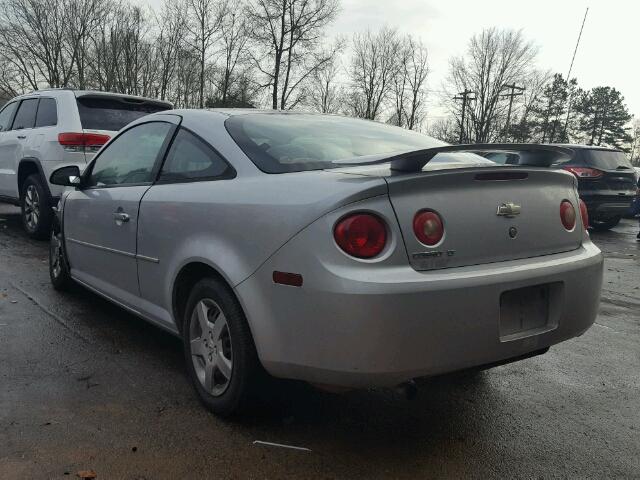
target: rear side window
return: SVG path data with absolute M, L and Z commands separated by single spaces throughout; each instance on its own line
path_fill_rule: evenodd
M 231 178 L 235 174 L 232 168 L 207 143 L 188 131 L 182 128 L 176 136 L 170 149 L 161 172 L 160 182 L 174 182 L 222 178 Z
M 18 109 L 15 119 L 13 123 L 13 129 L 15 130 L 19 129 L 32 128 L 34 127 L 38 102 L 38 99 L 29 99 L 22 101 Z
M 42 98 L 39 103 L 37 111 L 35 127 L 40 127 L 53 126 L 57 124 L 57 105 L 55 100 L 51 98 Z
M 12 102 L 4 107 L 0 113 L 0 131 L 6 131 L 10 129 L 12 119 L 18 104 L 17 102 Z
M 629 160 L 623 152 L 600 150 L 584 150 L 583 154 L 586 163 L 590 166 L 606 170 L 627 169 L 631 169 L 633 168 Z
M 138 102 L 121 98 L 112 98 L 87 96 L 78 98 L 77 102 L 81 123 L 83 129 L 118 131 L 128 124 L 145 115 L 170 109 L 168 105 L 151 102 L 142 101 Z

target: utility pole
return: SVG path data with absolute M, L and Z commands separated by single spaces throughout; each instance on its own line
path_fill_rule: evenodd
M 465 116 L 468 102 L 475 99 L 475 97 L 470 97 L 468 96 L 474 94 L 474 92 L 470 90 L 466 89 L 462 92 L 458 92 L 458 96 L 453 97 L 454 100 L 462 100 L 462 112 L 460 128 L 459 143 L 462 144 L 464 135 L 465 123 Z
M 504 129 L 504 138 L 506 141 L 510 125 L 510 117 L 511 117 L 513 101 L 514 97 L 523 95 L 523 91 L 525 90 L 525 87 L 519 87 L 514 84 L 508 85 L 510 84 L 504 84 L 503 89 L 511 89 L 511 93 L 502 95 L 502 97 L 510 97 L 508 111 L 506 122 Z M 518 93 L 515 93 L 517 89 Z

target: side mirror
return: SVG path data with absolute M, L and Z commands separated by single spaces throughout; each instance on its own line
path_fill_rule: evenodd
M 81 178 L 80 171 L 79 167 L 75 166 L 66 166 L 57 169 L 51 174 L 50 179 L 50 183 L 55 185 L 68 186 L 73 186 L 77 187 L 81 186 Z

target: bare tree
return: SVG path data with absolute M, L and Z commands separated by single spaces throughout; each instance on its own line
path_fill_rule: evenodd
M 533 141 L 536 135 L 536 124 L 534 116 L 538 109 L 543 96 L 544 91 L 552 77 L 550 70 L 540 70 L 534 69 L 523 80 L 523 95 L 517 98 L 522 100 L 516 104 L 514 112 L 514 118 L 520 118 L 517 122 L 512 123 L 507 134 L 507 140 L 516 140 L 522 142 L 528 142 Z
M 159 15 L 156 19 L 156 22 L 159 26 L 159 32 L 155 42 L 157 55 L 159 62 L 158 89 L 157 96 L 164 100 L 169 96 L 169 89 L 179 63 L 180 45 L 187 33 L 187 6 L 185 0 L 165 0 Z
M 382 113 L 384 104 L 393 87 L 398 67 L 398 57 L 401 50 L 401 42 L 396 30 L 385 27 L 376 33 L 370 31 L 354 35 L 352 44 L 353 50 L 350 72 L 351 80 L 351 87 L 348 98 L 349 106 L 353 115 L 358 117 L 375 120 Z
M 27 78 L 32 88 L 37 89 L 41 78 L 49 85 L 57 87 L 65 86 L 72 73 L 72 64 L 65 54 L 64 43 L 66 39 L 65 24 L 65 8 L 54 0 L 5 0 L 3 7 L 0 11 L 0 19 L 2 23 L 1 36 L 1 47 L 6 57 L 22 75 Z
M 227 106 L 232 85 L 231 84 L 237 69 L 245 65 L 248 58 L 247 46 L 248 36 L 248 32 L 246 19 L 244 15 L 245 8 L 243 3 L 239 2 L 235 2 L 231 5 L 231 0 L 226 0 L 221 9 L 221 19 L 220 26 L 222 49 L 221 47 L 224 64 L 221 70 L 221 76 L 218 88 L 219 92 L 218 95 L 220 102 L 223 106 Z
M 428 73 L 428 57 L 426 48 L 420 40 L 415 40 L 412 36 L 407 36 L 402 41 L 398 58 L 399 62 L 393 85 L 393 90 L 395 102 L 392 123 L 410 129 L 415 129 L 419 127 L 424 117 L 424 101 L 426 97 L 425 85 Z
M 197 52 L 199 63 L 199 107 L 203 109 L 205 101 L 205 76 L 207 68 L 207 62 L 213 46 L 219 33 L 222 16 L 222 10 L 220 5 L 217 0 L 187 0 L 187 4 L 189 19 L 188 26 L 190 34 L 191 47 Z
M 467 113 L 476 142 L 488 142 L 499 134 L 505 109 L 501 99 L 506 84 L 522 83 L 531 69 L 538 48 L 524 38 L 521 31 L 488 28 L 473 36 L 469 43 L 466 55 L 452 58 L 450 62 L 449 74 L 445 88 L 449 91 L 448 97 L 452 99 L 457 92 L 469 90 L 475 93 L 475 101 L 470 106 Z M 461 116 L 460 103 L 449 100 L 449 108 L 456 117 Z
M 335 58 L 321 69 L 317 70 L 313 75 L 306 90 L 305 97 L 305 103 L 312 109 L 321 113 L 339 113 L 343 108 L 344 91 L 339 82 L 340 66 L 339 58 Z
M 248 19 L 254 47 L 252 58 L 257 68 L 266 79 L 263 86 L 271 89 L 271 104 L 274 109 L 292 108 L 302 100 L 302 96 L 297 95 L 306 81 L 317 71 L 325 66 L 336 54 L 338 50 L 321 51 L 320 46 L 324 37 L 326 27 L 335 19 L 338 9 L 337 0 L 250 0 L 247 9 Z
M 439 118 L 432 122 L 427 126 L 426 133 L 430 136 L 448 143 L 457 143 L 458 139 L 458 133 L 459 129 L 458 124 L 452 117 L 445 117 L 443 118 Z
M 75 77 L 73 81 L 74 86 L 83 89 L 87 88 L 88 84 L 87 73 L 87 67 L 92 58 L 91 45 L 91 36 L 100 23 L 104 22 L 109 4 L 100 0 L 68 0 L 64 7 L 69 15 L 64 15 L 68 20 L 67 26 L 66 55 L 70 58 L 72 63 L 75 67 Z

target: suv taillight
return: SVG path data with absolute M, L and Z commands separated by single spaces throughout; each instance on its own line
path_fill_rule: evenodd
M 597 169 L 585 167 L 581 167 L 565 166 L 563 169 L 572 173 L 578 178 L 582 178 L 591 179 L 599 178 L 603 176 L 603 172 Z
M 58 134 L 58 141 L 67 151 L 83 151 L 87 150 L 92 151 L 96 151 L 111 139 L 108 135 L 92 133 L 79 133 L 67 132 Z
M 357 258 L 372 258 L 380 254 L 383 250 L 386 244 L 387 236 L 387 230 L 385 222 L 377 216 L 369 213 L 355 213 L 347 216 L 341 219 L 334 227 L 334 238 L 339 247 L 346 253 Z

